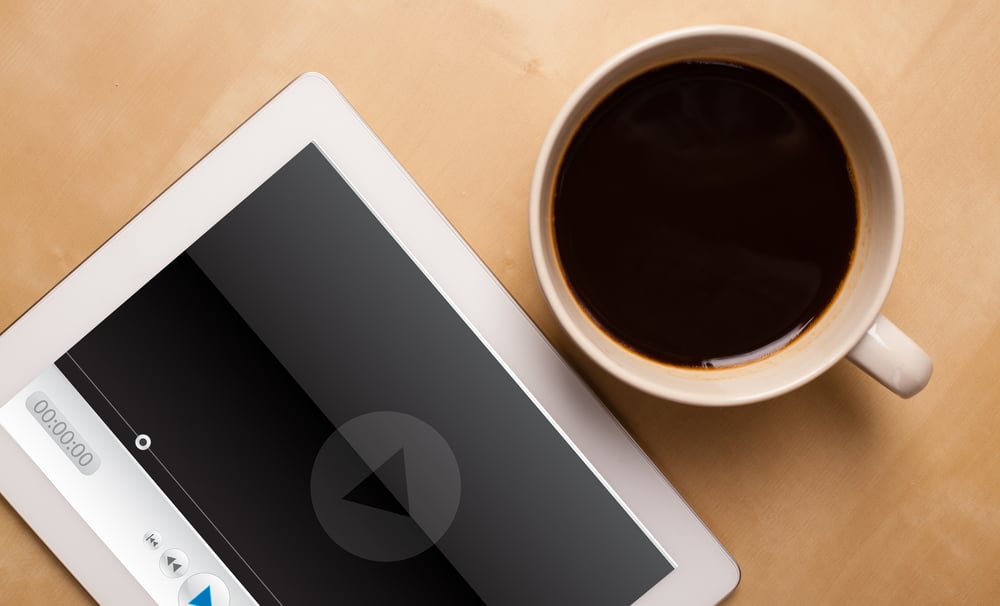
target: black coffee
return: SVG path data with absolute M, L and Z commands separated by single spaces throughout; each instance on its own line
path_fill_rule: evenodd
M 852 256 L 858 228 L 858 207 L 849 161 L 839 137 L 818 109 L 795 88 L 766 72 L 740 65 L 709 61 L 672 64 L 638 76 L 608 95 L 581 125 L 564 154 L 553 193 L 553 228 L 559 260 L 577 300 L 601 328 L 628 348 L 664 363 L 692 367 L 719 367 L 743 363 L 772 353 L 792 340 L 823 313 L 843 282 Z

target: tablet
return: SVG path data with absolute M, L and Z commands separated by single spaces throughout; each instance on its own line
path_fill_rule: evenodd
M 307 73 L 286 88 L 102 246 L 0 336 L 0 491 L 100 603 L 194 606 L 348 604 L 712 604 L 729 594 L 739 579 L 732 559 L 330 83 L 320 75 Z

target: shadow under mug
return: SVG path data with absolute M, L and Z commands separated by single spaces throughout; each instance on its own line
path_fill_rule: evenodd
M 898 167 L 884 128 L 861 93 L 831 64 L 802 45 L 768 32 L 738 26 L 702 26 L 669 32 L 646 40 L 622 52 L 599 68 L 574 92 L 558 114 L 542 146 L 533 177 L 530 204 L 530 241 L 535 269 L 547 301 L 567 333 L 586 354 L 619 379 L 656 396 L 684 403 L 719 406 L 742 404 L 773 398 L 808 382 L 845 357 L 900 396 L 911 397 L 928 383 L 933 365 L 928 355 L 880 312 L 895 273 L 901 249 L 903 221 L 903 197 Z M 796 87 L 819 108 L 841 138 L 853 168 L 857 187 L 859 222 L 854 255 L 840 291 L 819 318 L 791 343 L 770 355 L 739 366 L 705 369 L 674 366 L 646 358 L 628 349 L 603 332 L 577 302 L 560 267 L 552 230 L 552 194 L 561 158 L 581 122 L 602 99 L 625 82 L 653 68 L 671 63 L 702 59 L 733 61 L 770 72 Z

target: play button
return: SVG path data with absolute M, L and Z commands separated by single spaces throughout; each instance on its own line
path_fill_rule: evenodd
M 427 423 L 404 413 L 381 411 L 355 417 L 340 426 L 320 448 L 312 471 L 311 488 L 313 506 L 321 526 L 339 546 L 356 556 L 375 561 L 388 562 L 410 558 L 428 549 L 444 535 L 456 514 L 460 498 L 460 476 L 457 462 L 445 439 Z
M 210 574 L 202 573 L 193 576 L 186 580 L 179 591 L 178 600 L 179 606 L 229 606 L 230 596 L 227 586 L 217 577 Z
M 401 448 L 397 453 L 373 472 L 346 495 L 343 499 L 399 515 L 409 516 L 409 508 L 406 484 L 404 452 Z M 393 490 L 387 487 L 394 486 Z
M 212 599 L 211 586 L 206 586 L 200 593 L 188 602 L 189 606 L 212 606 Z

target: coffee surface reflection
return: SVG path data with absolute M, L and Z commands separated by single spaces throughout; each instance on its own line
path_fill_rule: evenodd
M 732 63 L 702 61 L 671 64 L 639 75 L 612 92 L 594 108 L 575 133 L 562 158 L 553 190 L 553 228 L 559 263 L 579 304 L 602 330 L 631 350 L 663 363 L 688 367 L 726 367 L 758 359 L 790 343 L 821 315 L 834 298 L 848 271 L 857 237 L 858 205 L 849 160 L 837 133 L 814 104 L 793 86 L 763 71 Z

